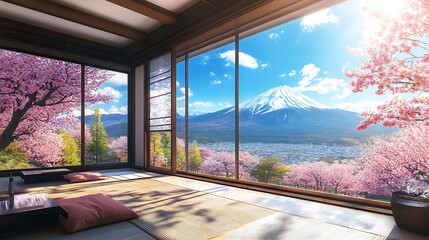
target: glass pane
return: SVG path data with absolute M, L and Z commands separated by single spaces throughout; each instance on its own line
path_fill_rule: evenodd
M 80 142 L 81 138 L 80 129 L 81 79 L 81 65 L 17 52 L 0 49 L 0 101 L 0 170 L 20 169 L 44 167 L 54 167 L 80 165 Z
M 171 94 L 166 94 L 168 95 L 165 95 L 153 98 L 150 99 L 150 118 L 157 118 L 171 116 Z
M 153 166 L 159 167 L 170 168 L 171 166 L 171 133 L 169 132 L 151 132 L 150 135 L 150 165 Z
M 149 130 L 152 131 L 158 131 L 167 130 L 171 130 L 171 125 L 167 125 L 165 126 L 153 126 L 149 127 Z
M 128 161 L 128 115 L 127 111 L 128 105 L 127 98 L 127 93 L 128 74 L 90 67 L 85 67 L 85 78 L 88 83 L 85 88 L 85 99 L 87 106 L 85 113 L 86 140 L 85 144 L 86 150 L 86 165 L 113 163 L 123 163 Z
M 150 126 L 161 125 L 171 124 L 171 118 L 169 117 L 170 118 L 166 118 L 156 119 L 150 120 Z
M 225 46 L 200 55 L 196 57 L 189 59 L 189 153 L 189 171 L 212 175 L 233 178 L 235 174 L 235 110 L 233 105 L 235 101 L 234 60 L 234 44 L 230 44 Z
M 151 82 L 150 86 L 149 107 L 149 117 L 150 119 L 148 123 L 150 134 L 149 132 L 150 158 L 150 165 L 158 167 L 171 168 L 171 132 L 166 132 L 166 130 L 171 130 L 171 71 L 171 54 L 169 53 L 160 57 L 150 61 L 150 82 Z M 154 131 L 164 131 L 162 132 L 152 132 Z
M 169 79 L 154 83 L 150 85 L 150 97 L 154 97 L 171 92 L 171 80 L 169 77 Z
M 181 61 L 177 60 L 178 62 L 176 68 L 176 97 L 177 95 L 176 102 L 177 113 L 176 116 L 176 128 L 177 134 L 176 145 L 176 169 L 184 171 L 186 169 L 185 166 L 185 134 L 185 61 Z
M 160 73 L 160 74 L 150 78 L 150 83 L 153 83 L 159 81 L 165 80 L 169 78 L 171 78 L 171 71 L 166 72 Z
M 150 78 L 171 70 L 171 53 L 169 53 L 150 61 Z

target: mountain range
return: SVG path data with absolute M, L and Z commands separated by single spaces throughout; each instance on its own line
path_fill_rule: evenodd
M 389 128 L 378 125 L 369 127 L 365 130 L 361 131 L 356 130 L 356 126 L 363 120 L 359 113 L 328 107 L 287 86 L 280 86 L 271 89 L 244 102 L 239 105 L 239 142 L 268 142 L 317 144 L 354 145 L 356 141 L 362 141 L 373 135 L 382 135 L 394 133 L 397 128 Z M 233 106 L 211 113 L 204 113 L 193 111 L 189 119 L 189 141 L 196 140 L 203 143 L 229 141 L 235 141 L 235 110 Z M 127 136 L 127 126 L 128 116 L 120 114 L 105 114 L 101 116 L 101 120 L 109 137 Z M 177 134 L 179 138 L 184 138 L 185 134 L 184 124 L 185 118 L 177 113 Z M 93 115 L 85 116 L 85 122 L 89 127 L 92 123 Z
M 363 140 L 371 136 L 389 134 L 398 129 L 379 126 L 372 126 L 363 131 L 356 130 L 356 126 L 364 119 L 358 113 L 325 106 L 287 86 L 280 86 L 271 89 L 240 104 L 239 109 L 239 136 L 240 142 L 272 142 L 295 143 L 320 144 L 354 145 L 356 141 Z M 234 141 L 235 111 L 234 106 L 216 112 L 199 115 L 189 118 L 189 137 L 191 141 L 206 142 Z M 178 137 L 184 137 L 184 127 L 184 117 L 178 114 Z

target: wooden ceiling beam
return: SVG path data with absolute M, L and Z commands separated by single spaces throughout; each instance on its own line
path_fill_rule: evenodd
M 107 1 L 125 8 L 143 15 L 161 22 L 168 25 L 176 25 L 178 22 L 178 15 L 170 11 L 152 3 L 148 2 L 144 0 L 107 0 Z
M 216 5 L 210 0 L 202 0 L 200 1 L 212 7 L 216 7 Z
M 41 0 L 1 0 L 6 2 L 26 8 L 47 14 L 64 19 L 80 24 L 84 25 L 117 35 L 131 39 L 136 40 L 142 40 L 146 38 L 147 34 L 138 30 L 129 27 L 115 22 L 86 13 L 54 3 L 49 1 Z

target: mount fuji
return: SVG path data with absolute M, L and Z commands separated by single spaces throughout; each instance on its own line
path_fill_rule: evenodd
M 373 126 L 363 131 L 359 131 L 355 128 L 363 119 L 358 113 L 325 106 L 287 86 L 278 86 L 239 104 L 239 116 L 240 142 L 272 142 L 293 143 L 326 144 L 353 145 L 356 140 L 363 140 L 373 135 L 381 135 L 393 132 L 397 129 L 380 126 Z M 200 115 L 189 119 L 189 139 L 204 142 L 234 141 L 235 111 L 234 106 L 216 112 Z M 184 129 L 178 128 L 178 137 L 184 137 Z M 179 127 L 183 118 L 177 118 Z

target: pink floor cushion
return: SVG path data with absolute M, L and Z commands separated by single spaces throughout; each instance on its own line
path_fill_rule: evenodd
M 86 172 L 78 172 L 74 173 L 71 173 L 64 176 L 64 179 L 70 182 L 71 183 L 83 182 L 99 180 L 107 179 L 108 177 L 100 173 Z
M 119 202 L 108 197 L 102 193 L 94 194 L 76 198 L 54 200 L 68 213 L 68 219 L 60 216 L 59 220 L 69 233 L 85 229 L 131 219 L 138 218 L 138 215 L 133 211 Z

